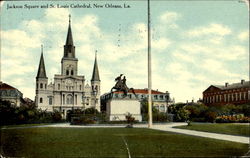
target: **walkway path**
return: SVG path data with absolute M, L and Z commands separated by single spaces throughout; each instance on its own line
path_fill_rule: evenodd
M 249 137 L 242 136 L 238 136 L 223 134 L 212 133 L 208 132 L 204 132 L 192 130 L 181 129 L 173 128 L 172 127 L 176 126 L 187 125 L 187 123 L 168 123 L 170 124 L 160 125 L 155 125 L 154 124 L 153 129 L 164 131 L 179 133 L 184 134 L 195 136 L 210 138 L 222 140 L 231 141 L 240 143 L 249 144 L 250 140 Z
M 219 134 L 215 133 L 205 132 L 191 130 L 172 128 L 172 127 L 176 126 L 187 125 L 187 123 L 167 123 L 165 124 L 154 124 L 152 128 L 152 129 L 164 131 L 171 132 L 179 133 L 189 135 L 203 137 L 216 139 L 229 141 L 247 144 L 249 144 L 250 140 L 249 137 L 241 136 L 236 136 L 224 134 Z M 14 127 L 1 128 L 4 129 L 8 129 L 27 128 L 48 127 L 54 127 L 73 128 L 123 128 L 127 125 L 116 124 L 118 125 L 109 125 L 111 124 L 103 125 L 90 125 L 86 126 L 78 125 L 71 125 L 68 123 L 62 123 L 58 124 L 46 125 L 34 126 Z M 133 126 L 135 127 L 138 128 L 147 128 L 147 124 L 137 124 Z

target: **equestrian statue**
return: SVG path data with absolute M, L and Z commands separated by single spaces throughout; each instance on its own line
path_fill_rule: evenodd
M 128 88 L 126 84 L 126 77 L 124 76 L 123 75 L 124 74 L 120 74 L 120 76 L 116 77 L 115 82 L 116 80 L 116 84 L 115 85 L 111 90 L 112 95 L 113 93 L 114 88 L 116 91 L 122 91 L 124 93 L 124 97 L 126 97 L 129 91 L 133 91 L 131 92 L 136 96 L 135 92 L 133 88 Z M 123 77 L 123 78 L 122 80 L 122 75 Z

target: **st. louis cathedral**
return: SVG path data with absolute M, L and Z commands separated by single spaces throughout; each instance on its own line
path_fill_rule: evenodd
M 66 42 L 64 46 L 64 52 L 63 56 L 61 60 L 61 74 L 55 74 L 54 79 L 54 83 L 48 83 L 48 79 L 46 74 L 45 63 L 43 55 L 43 49 L 42 49 L 38 71 L 36 78 L 36 94 L 35 101 L 37 107 L 43 110 L 52 111 L 56 110 L 64 113 L 65 115 L 68 110 L 77 109 L 84 109 L 88 108 L 93 107 L 100 111 L 100 80 L 97 62 L 96 55 L 95 58 L 93 70 L 91 81 L 91 85 L 85 83 L 85 77 L 78 74 L 78 59 L 76 58 L 75 47 L 73 42 L 73 38 L 71 28 L 71 23 L 69 18 L 68 34 L 67 32 Z

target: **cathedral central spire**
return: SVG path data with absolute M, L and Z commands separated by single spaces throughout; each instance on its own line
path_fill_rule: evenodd
M 66 42 L 64 46 L 64 58 L 75 58 L 75 46 L 74 46 L 72 33 L 71 26 L 71 15 L 69 15 L 69 22 L 68 31 L 66 39 Z
M 65 46 L 66 45 L 72 45 L 73 47 L 73 40 L 71 28 L 71 15 L 69 15 L 69 24 L 67 37 Z

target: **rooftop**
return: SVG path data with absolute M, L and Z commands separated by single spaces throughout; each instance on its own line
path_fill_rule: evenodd
M 5 83 L 1 82 L 0 83 L 0 90 L 14 90 L 17 89 Z
M 148 89 L 134 89 L 134 92 L 137 94 L 148 94 Z M 157 90 L 151 90 L 151 94 L 166 94 L 163 92 L 161 92 Z M 116 91 L 113 93 L 124 93 L 121 91 Z M 133 93 L 132 90 L 129 90 L 128 94 L 129 93 Z
M 237 83 L 233 83 L 231 84 L 225 83 L 225 85 L 212 85 L 222 90 L 236 89 L 239 88 L 250 88 L 250 82 L 248 81 L 246 81 L 242 80 L 241 82 Z

